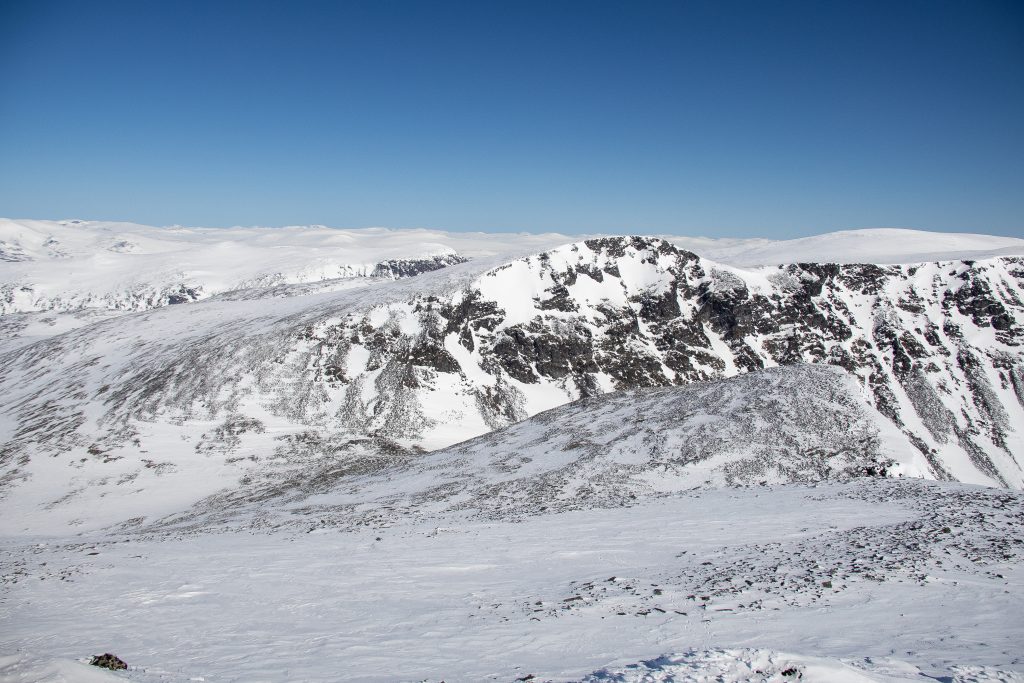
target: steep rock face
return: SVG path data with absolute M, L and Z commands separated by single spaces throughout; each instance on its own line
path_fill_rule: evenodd
M 663 240 L 634 237 L 584 241 L 490 269 L 473 261 L 350 291 L 294 293 L 278 298 L 260 298 L 260 289 L 238 297 L 163 308 L 103 321 L 8 351 L 0 360 L 0 491 L 63 477 L 72 491 L 90 491 L 100 482 L 110 496 L 172 488 L 201 496 L 234 483 L 255 469 L 309 463 L 319 442 L 324 459 L 350 458 L 347 452 L 408 454 L 447 446 L 581 398 L 634 388 L 686 385 L 799 362 L 840 366 L 855 378 L 867 404 L 884 417 L 894 439 L 920 453 L 928 477 L 1022 488 L 1024 404 L 1024 260 L 1017 258 L 891 266 L 807 264 L 741 270 L 702 259 Z M 66 504 L 40 486 L 38 504 L 60 511 Z

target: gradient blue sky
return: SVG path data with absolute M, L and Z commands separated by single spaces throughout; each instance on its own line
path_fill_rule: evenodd
M 1014 1 L 760 2 L 296 2 L 227 1 L 119 2 L 0 0 L 0 216 L 97 219 L 213 226 L 306 224 L 580 232 L 666 232 L 730 236 L 792 237 L 843 228 L 892 226 L 1024 236 L 1024 2 Z

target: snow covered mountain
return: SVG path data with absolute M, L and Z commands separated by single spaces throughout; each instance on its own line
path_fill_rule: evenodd
M 888 471 L 1019 488 L 1023 485 L 1024 366 L 1021 357 L 1024 260 L 1018 257 L 896 265 L 795 264 L 744 269 L 714 262 L 656 237 L 594 238 L 524 258 L 479 257 L 407 278 L 382 278 L 362 287 L 312 287 L 302 283 L 233 291 L 185 306 L 168 306 L 100 320 L 48 338 L 16 337 L 0 367 L 4 512 L 26 527 L 149 520 L 178 511 L 199 499 L 277 471 L 342 458 L 363 463 L 391 463 L 407 454 L 442 448 L 572 401 L 627 389 L 691 384 L 798 362 L 834 365 L 851 374 L 895 465 Z
M 318 229 L 200 231 L 111 225 L 8 222 L 0 281 L 11 291 L 0 334 L 0 683 L 37 680 L 585 681 L 1024 681 L 1020 652 L 1024 498 L 1024 399 L 1024 262 L 1011 239 L 865 230 L 783 243 L 640 237 L 519 239 L 387 231 L 349 234 Z M 128 660 L 128 671 L 108 674 L 81 663 L 105 651 Z M 175 304 L 179 285 L 195 291 Z

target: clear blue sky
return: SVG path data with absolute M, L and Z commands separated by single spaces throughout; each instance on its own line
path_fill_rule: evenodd
M 0 0 L 0 216 L 78 218 L 211 226 L 305 224 L 582 232 L 669 232 L 713 235 L 790 237 L 844 228 L 890 226 L 1024 236 L 1024 1 L 648 2 L 443 2 L 139 1 L 119 2 Z

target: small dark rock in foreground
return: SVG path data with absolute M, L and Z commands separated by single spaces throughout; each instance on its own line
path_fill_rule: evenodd
M 115 655 L 108 653 L 101 655 L 93 656 L 90 662 L 91 665 L 112 670 L 126 670 L 128 667 L 126 663 Z

